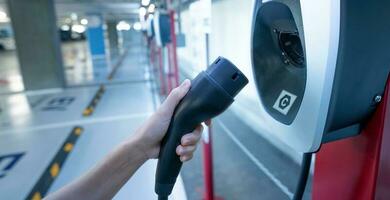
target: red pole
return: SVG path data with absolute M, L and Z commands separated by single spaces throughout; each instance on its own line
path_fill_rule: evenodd
M 161 95 L 165 95 L 166 93 L 166 89 L 164 75 L 164 70 L 162 57 L 162 53 L 161 48 L 158 48 L 158 53 L 157 51 L 159 62 L 159 66 L 160 82 L 160 91 Z
M 172 89 L 172 83 L 171 79 L 172 75 L 172 65 L 171 52 L 171 48 L 169 47 L 171 47 L 168 43 L 167 47 L 168 53 L 168 65 L 167 80 L 168 84 L 167 82 L 167 88 L 168 94 Z M 174 86 L 176 86 L 175 84 Z
M 154 66 L 154 60 L 155 58 L 154 53 L 155 55 L 154 46 L 154 42 L 152 40 L 148 40 L 150 41 L 149 44 L 150 52 L 149 50 L 150 56 L 149 54 L 150 58 L 150 63 L 152 66 L 153 68 Z
M 212 126 L 211 123 L 207 129 L 207 134 L 204 134 L 203 141 L 203 153 L 204 181 L 205 187 L 204 196 L 204 200 L 212 200 L 214 199 L 213 178 L 213 169 L 212 148 Z
M 171 43 L 171 48 L 173 69 L 174 74 L 175 86 L 178 86 L 179 84 L 178 62 L 177 59 L 177 44 L 175 30 L 175 21 L 174 17 L 175 15 L 175 11 L 172 9 L 169 10 L 170 20 L 170 25 Z

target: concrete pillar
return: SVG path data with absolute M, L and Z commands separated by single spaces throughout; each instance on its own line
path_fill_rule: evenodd
M 107 31 L 109 43 L 110 49 L 111 54 L 117 54 L 119 49 L 119 41 L 118 32 L 116 28 L 117 24 L 117 22 L 115 21 L 107 21 L 106 23 L 107 27 Z
M 54 1 L 50 0 L 7 0 L 15 38 L 20 68 L 23 79 L 25 89 L 30 90 L 54 88 L 60 88 L 65 86 L 63 65 L 62 58 L 59 35 L 56 20 L 57 20 L 54 5 Z

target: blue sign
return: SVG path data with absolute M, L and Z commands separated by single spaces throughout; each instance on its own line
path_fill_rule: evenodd
M 103 28 L 103 19 L 101 15 L 91 15 L 87 17 L 89 18 L 88 19 L 87 38 L 88 40 L 90 51 L 92 58 L 97 57 L 101 57 L 105 55 L 104 31 Z

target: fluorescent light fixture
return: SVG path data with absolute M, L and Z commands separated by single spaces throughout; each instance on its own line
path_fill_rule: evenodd
M 117 24 L 116 29 L 119 31 L 127 31 L 131 29 L 131 28 L 130 24 L 124 21 L 121 21 Z
M 80 33 L 84 33 L 86 29 L 85 26 L 76 24 L 77 25 L 73 25 L 71 29 L 72 29 L 73 32 Z
M 150 4 L 148 8 L 148 12 L 150 13 L 154 13 L 155 9 L 155 4 Z
M 84 18 L 80 20 L 80 23 L 83 25 L 87 25 L 88 24 L 88 20 Z
M 147 11 L 145 7 L 140 7 L 139 9 L 139 13 L 140 17 L 143 16 L 141 17 L 145 16 Z
M 148 6 L 150 2 L 150 0 L 142 0 L 141 3 L 142 6 Z
M 70 18 L 74 21 L 76 21 L 78 17 L 76 13 L 72 13 L 70 16 Z
M 69 18 L 67 18 L 63 21 L 65 21 L 65 23 L 69 24 L 73 21 Z
M 141 30 L 142 27 L 140 22 L 135 22 L 133 26 L 134 30 L 138 31 Z
M 70 30 L 70 26 L 68 25 L 62 25 L 61 28 L 62 31 L 69 31 Z
M 5 12 L 1 11 L 0 12 L 0 18 L 7 18 L 7 14 Z
M 9 19 L 7 15 L 4 11 L 0 11 L 0 22 L 9 22 Z

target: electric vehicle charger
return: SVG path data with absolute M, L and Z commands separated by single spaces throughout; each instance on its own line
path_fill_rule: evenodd
M 384 19 L 390 18 L 390 1 L 338 0 L 255 0 L 253 16 L 251 50 L 254 78 L 261 104 L 259 111 L 262 120 L 259 124 L 263 132 L 271 134 L 298 152 L 304 153 L 302 161 L 302 168 L 297 188 L 293 199 L 301 199 L 304 191 L 309 171 L 312 154 L 318 151 L 322 144 L 358 135 L 365 124 L 375 110 L 383 94 L 390 70 L 390 62 L 388 53 L 390 49 L 390 36 L 389 20 L 384 24 Z
M 166 135 L 162 141 L 157 168 L 156 175 L 155 191 L 161 200 L 166 199 L 171 193 L 182 165 L 178 155 L 176 153 L 176 147 L 178 146 L 183 135 L 192 131 L 202 122 L 218 115 L 228 108 L 233 102 L 235 97 L 248 82 L 248 80 L 242 72 L 232 63 L 223 57 L 219 57 L 206 71 L 203 71 L 191 81 L 191 87 L 186 95 L 176 107 Z

